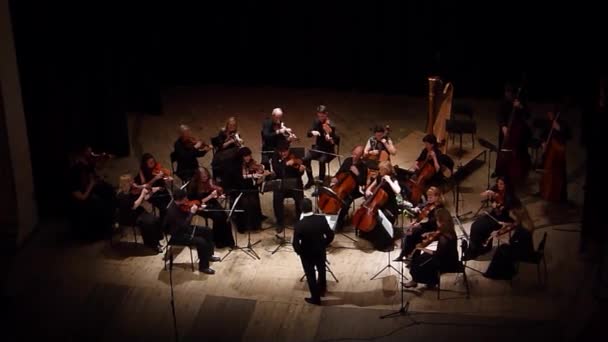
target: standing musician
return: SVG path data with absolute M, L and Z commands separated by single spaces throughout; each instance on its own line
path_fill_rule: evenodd
M 244 142 L 238 132 L 237 122 L 235 117 L 230 117 L 226 122 L 225 126 L 222 128 L 216 137 L 212 139 L 212 143 L 216 150 L 211 164 L 214 178 L 221 182 L 222 186 L 226 189 L 234 189 L 237 185 L 240 177 L 238 157 L 238 149 L 243 146 Z
M 469 247 L 464 256 L 464 260 L 470 260 L 475 258 L 490 251 L 492 247 L 491 243 L 487 244 L 486 241 L 491 235 L 493 231 L 500 229 L 501 225 L 500 222 L 510 222 L 509 211 L 520 202 L 515 195 L 513 189 L 506 181 L 504 177 L 498 177 L 494 186 L 490 189 L 485 191 L 480 194 L 491 205 L 491 210 L 485 213 L 475 220 L 471 226 L 470 234 Z
M 390 155 L 395 155 L 397 151 L 393 144 L 392 140 L 387 136 L 387 132 L 386 128 L 380 125 L 376 125 L 374 128 L 374 135 L 368 139 L 364 149 L 364 157 L 368 158 L 369 156 L 378 160 L 383 151 L 387 153 L 388 160 L 390 160 Z
M 327 287 L 326 278 L 326 248 L 333 240 L 335 235 L 324 216 L 320 215 L 313 215 L 312 208 L 312 201 L 307 198 L 302 200 L 302 205 L 301 209 L 303 218 L 297 222 L 294 226 L 293 246 L 294 250 L 300 257 L 301 261 L 306 277 L 311 297 L 305 299 L 306 302 L 317 305 L 321 305 L 321 298 L 325 295 Z M 318 274 L 318 282 L 315 271 L 315 267 Z
M 526 109 L 523 99 L 520 94 L 521 88 L 518 90 L 518 94 L 513 94 L 512 88 L 507 87 L 505 91 L 505 100 L 497 116 L 499 128 L 499 153 L 496 161 L 495 176 L 502 176 L 507 177 L 512 184 L 518 184 L 524 182 L 531 167 L 531 162 L 528 150 L 532 136 L 532 133 L 527 121 L 529 114 Z
M 417 215 L 416 219 L 409 224 L 406 228 L 403 241 L 402 242 L 402 250 L 399 256 L 393 261 L 403 261 L 411 256 L 411 253 L 416 249 L 416 245 L 424 240 L 428 236 L 437 230 L 436 211 L 444 207 L 444 199 L 441 191 L 438 187 L 431 186 L 426 193 L 427 201 L 425 205 L 418 207 L 414 210 Z
M 313 122 L 311 129 L 308 131 L 307 136 L 316 138 L 315 144 L 313 145 L 313 149 L 319 151 L 308 151 L 304 159 L 306 167 L 307 167 L 306 172 L 308 180 L 303 189 L 310 189 L 313 185 L 313 176 L 311 164 L 311 160 L 317 160 L 319 163 L 319 180 L 324 181 L 326 174 L 326 163 L 330 162 L 334 159 L 335 147 L 339 142 L 339 138 L 336 133 L 336 127 L 332 124 L 328 118 L 328 112 L 326 106 L 322 105 L 317 107 L 317 117 Z M 321 153 L 326 152 L 331 154 Z
M 340 230 L 343 228 L 345 219 L 348 213 L 348 211 L 353 201 L 364 196 L 361 188 L 366 186 L 368 169 L 362 159 L 363 153 L 363 146 L 358 145 L 353 148 L 351 156 L 345 159 L 336 174 L 336 176 L 342 173 L 347 172 L 352 173 L 355 177 L 357 185 L 350 195 L 344 199 L 344 204 L 339 214 L 336 227 L 336 230 Z M 330 187 L 332 187 L 338 183 L 338 179 L 334 176 L 330 183 Z
M 82 146 L 77 149 L 68 172 L 68 186 L 70 191 L 73 217 L 73 228 L 76 229 L 76 233 L 87 239 L 94 239 L 101 238 L 110 233 L 112 228 L 114 213 L 116 206 L 116 199 L 115 192 L 112 186 L 103 180 L 97 175 L 96 168 L 98 162 L 111 158 L 109 154 L 95 154 L 90 146 Z
M 427 236 L 424 241 L 418 244 L 409 266 L 412 279 L 413 280 L 403 285 L 408 288 L 418 287 L 421 282 L 427 288 L 435 287 L 439 282 L 439 273 L 456 270 L 459 264 L 457 245 L 457 238 L 454 227 L 454 223 L 451 215 L 447 209 L 441 208 L 436 211 L 437 231 Z M 435 241 L 436 247 L 433 246 Z
M 193 204 L 189 201 L 185 190 L 177 189 L 173 194 L 174 201 L 169 208 L 163 226 L 171 235 L 170 245 L 192 245 L 196 246 L 199 259 L 199 271 L 208 274 L 215 274 L 214 270 L 210 268 L 210 261 L 220 261 L 221 259 L 214 255 L 214 249 L 210 230 L 205 227 L 194 227 L 190 225 L 193 217 L 199 210 L 204 208 L 204 205 L 198 206 L 197 204 Z
M 394 224 L 398 214 L 398 207 L 396 197 L 401 191 L 399 184 L 395 177 L 395 171 L 390 161 L 383 161 L 379 163 L 378 177 L 368 186 L 365 192 L 366 199 L 372 197 L 375 191 L 378 186 L 388 194 L 388 198 L 386 202 L 380 209 L 391 225 Z M 393 248 L 392 238 L 388 235 L 382 224 L 382 220 L 377 220 L 376 227 L 368 232 L 359 231 L 359 236 L 371 242 L 377 250 L 389 250 Z
M 483 275 L 488 278 L 500 280 L 510 280 L 517 273 L 516 262 L 523 261 L 532 260 L 535 254 L 533 239 L 533 232 L 535 227 L 525 207 L 520 205 L 510 210 L 509 214 L 513 222 L 509 223 L 501 222 L 502 226 L 500 230 L 492 232 L 492 238 L 512 232 L 509 243 L 501 244 L 497 249 L 486 271 Z
M 293 198 L 295 203 L 296 217 L 300 216 L 300 210 L 304 196 L 303 191 L 303 183 L 301 178 L 305 170 L 305 166 L 303 161 L 290 154 L 289 149 L 289 145 L 287 141 L 283 141 L 277 148 L 276 155 L 272 157 L 272 165 L 275 178 L 285 181 L 295 181 L 295 188 L 287 188 L 286 184 L 281 184 L 281 189 L 278 189 L 273 192 L 273 206 L 277 227 L 277 233 L 282 233 L 285 227 L 284 216 L 284 198 Z
M 562 120 L 560 112 L 556 108 L 547 112 L 547 124 L 542 136 L 543 164 L 544 171 L 540 182 L 540 193 L 541 197 L 548 201 L 559 201 L 563 202 L 567 201 L 567 181 L 566 158 L 566 143 L 570 136 L 570 129 L 564 120 Z
M 240 183 L 240 190 L 242 194 L 236 208 L 244 210 L 235 214 L 235 223 L 239 233 L 243 233 L 247 230 L 260 230 L 262 222 L 266 217 L 262 213 L 259 192 L 259 186 L 270 173 L 263 165 L 258 163 L 253 159 L 251 150 L 247 147 L 242 147 L 238 153 L 241 166 L 242 177 Z
M 174 144 L 174 150 L 175 160 L 177 163 L 176 174 L 184 183 L 189 181 L 198 168 L 199 164 L 197 158 L 205 156 L 212 147 L 193 137 L 190 128 L 186 125 L 181 124 L 179 127 L 180 136 Z
M 119 210 L 119 223 L 126 226 L 139 227 L 145 245 L 157 253 L 161 253 L 162 249 L 159 243 L 163 236 L 159 219 L 144 209 L 143 204 L 148 200 L 150 196 L 162 188 L 157 187 L 153 187 L 149 189 L 135 184 L 132 176 L 127 174 L 120 177 L 119 182 L 119 191 L 117 195 Z
M 283 112 L 280 107 L 273 110 L 270 118 L 264 120 L 261 133 L 262 139 L 262 157 L 261 161 L 267 170 L 270 170 L 271 165 L 270 160 L 280 143 L 284 142 L 290 143 L 293 141 L 297 140 L 296 135 L 292 133 L 291 129 L 285 126 L 282 120 L 283 116 Z
M 158 187 L 162 189 L 152 194 L 149 201 L 152 205 L 158 209 L 161 220 L 163 219 L 166 212 L 167 207 L 171 201 L 167 183 L 172 182 L 171 172 L 167 169 L 163 168 L 161 164 L 157 162 L 151 153 L 145 153 L 142 157 L 138 176 L 135 179 L 136 184 L 143 186 L 149 189 L 153 187 Z
M 188 198 L 192 200 L 198 200 L 201 204 L 205 205 L 205 209 L 200 216 L 211 219 L 213 224 L 213 238 L 215 247 L 219 249 L 227 247 L 233 248 L 235 244 L 232 233 L 231 226 L 226 213 L 217 198 L 224 198 L 222 187 L 215 185 L 208 170 L 203 167 L 199 167 L 188 186 Z M 218 210 L 216 211 L 208 211 L 210 210 Z

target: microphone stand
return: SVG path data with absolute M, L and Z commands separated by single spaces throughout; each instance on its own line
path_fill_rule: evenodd
M 174 292 L 173 283 L 172 273 L 173 265 L 174 258 L 172 253 L 170 253 L 170 263 L 169 270 L 170 288 L 171 298 L 170 302 L 172 310 L 173 321 L 174 331 L 174 337 L 176 342 L 180 341 L 179 340 L 179 337 L 177 323 L 175 308 Z
M 400 283 L 400 287 L 399 287 L 401 294 L 400 308 L 398 310 L 391 313 L 386 314 L 379 317 L 381 319 L 403 316 L 407 315 L 409 312 L 410 301 L 405 302 L 404 295 L 404 278 L 403 262 L 401 262 L 401 272 L 397 272 L 401 275 Z M 414 323 L 417 324 L 416 320 Z

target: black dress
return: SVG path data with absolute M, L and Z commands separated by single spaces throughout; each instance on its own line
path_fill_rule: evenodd
M 150 196 L 148 200 L 154 207 L 158 209 L 161 222 L 163 221 L 167 211 L 167 208 L 171 201 L 171 197 L 167 188 L 166 182 L 162 179 L 158 179 L 150 185 L 153 187 L 160 187 L 161 189 Z M 150 170 L 141 170 L 139 174 L 135 178 L 135 183 L 141 185 L 146 184 L 152 180 L 154 176 Z
M 243 212 L 234 213 L 235 220 L 234 221 L 240 234 L 243 233 L 247 230 L 257 230 L 261 229 L 261 225 L 264 218 L 261 208 L 258 185 L 255 183 L 255 179 L 249 178 L 244 178 L 244 174 L 240 181 L 240 187 L 242 194 L 240 199 L 235 209 L 240 209 L 245 211 Z M 236 192 L 236 196 L 240 195 Z
M 212 139 L 212 143 L 216 150 L 211 164 L 213 176 L 224 189 L 228 192 L 238 188 L 241 171 L 238 155 L 239 146 L 233 142 L 224 147 L 224 144 L 229 138 L 228 134 L 222 129 L 215 138 Z
M 517 273 L 516 262 L 529 260 L 533 257 L 535 253 L 532 236 L 531 232 L 520 225 L 518 225 L 514 230 L 508 244 L 503 244 L 498 247 L 484 275 L 485 277 L 500 280 L 509 280 Z
M 191 143 L 184 142 L 184 139 L 180 138 L 174 143 L 174 151 L 175 159 L 177 163 L 177 167 L 176 174 L 184 183 L 190 180 L 199 167 L 199 164 L 197 158 L 205 156 L 207 152 L 205 151 L 195 149 Z
M 382 225 L 381 221 L 378 216 L 377 225 L 370 232 L 359 232 L 360 237 L 369 241 L 373 244 L 374 248 L 381 251 L 389 251 L 393 249 L 393 238 L 390 236 Z M 396 195 L 389 183 L 383 183 L 382 188 L 388 195 L 388 199 L 385 205 L 381 209 L 384 214 L 392 226 L 398 216 L 398 205 L 396 199 Z M 391 178 L 395 181 L 394 177 Z
M 421 223 L 420 226 L 412 229 L 410 234 L 406 234 L 403 240 L 402 251 L 400 257 L 406 257 L 410 255 L 412 251 L 417 247 L 415 246 L 423 240 L 422 234 L 433 232 L 437 230 L 437 226 L 435 214 L 436 210 L 443 207 L 443 205 L 436 205 L 433 209 L 429 211 L 426 222 Z
M 153 215 L 145 211 L 145 209 L 140 206 L 133 210 L 133 206 L 139 197 L 139 195 L 120 192 L 117 197 L 119 208 L 119 224 L 126 226 L 139 226 L 145 245 L 154 248 L 158 247 L 159 241 L 163 239 L 160 220 Z
M 439 272 L 452 272 L 457 270 L 459 266 L 457 243 L 457 237 L 441 234 L 438 240 L 437 248 L 434 254 L 415 252 L 410 267 L 410 273 L 414 282 L 430 285 L 437 285 L 439 281 Z
M 226 212 L 222 211 L 203 211 L 201 214 L 202 217 L 211 219 L 213 227 L 213 240 L 216 248 L 234 247 L 235 245 L 234 239 L 232 234 L 231 223 L 227 221 L 228 217 Z M 210 195 L 213 190 L 203 192 L 191 191 L 188 198 L 192 200 L 201 200 Z M 217 199 L 210 199 L 205 204 L 207 205 L 205 209 L 220 210 L 224 209 Z

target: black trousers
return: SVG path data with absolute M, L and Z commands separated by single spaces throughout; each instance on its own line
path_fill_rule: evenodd
M 199 260 L 199 268 L 208 268 L 210 259 L 214 254 L 213 237 L 212 231 L 206 227 L 196 227 L 196 228 L 193 238 L 191 231 L 178 232 L 172 236 L 169 245 L 188 246 L 194 246 L 196 247 Z
M 170 194 L 166 188 L 155 193 L 150 197 L 149 201 L 154 207 L 158 209 L 160 221 L 162 222 L 167 212 L 167 207 L 171 200 Z
M 351 206 L 353 201 L 363 196 L 364 195 L 360 193 L 358 189 L 355 189 L 351 195 L 344 200 L 344 205 L 341 210 L 339 214 L 336 226 L 336 230 L 342 230 L 344 226 L 344 222 Z
M 153 215 L 146 212 L 139 215 L 137 219 L 137 225 L 140 229 L 142 237 L 146 246 L 157 247 L 159 243 L 159 241 L 163 239 L 162 228 L 159 219 Z
M 319 180 L 324 180 L 326 175 L 326 163 L 331 162 L 334 158 L 334 156 L 313 151 L 309 150 L 305 156 L 304 161 L 306 168 L 306 172 L 308 179 L 308 183 L 310 183 L 314 180 L 311 165 L 311 161 L 315 160 L 319 161 Z M 334 151 L 326 151 L 332 153 Z
M 412 229 L 410 234 L 405 234 L 403 239 L 401 257 L 405 257 L 409 256 L 414 249 L 415 249 L 417 244 L 423 241 L 422 235 L 427 232 L 422 226 Z
M 438 276 L 439 267 L 440 267 L 438 260 L 433 255 L 426 253 L 421 253 L 418 251 L 414 254 L 410 268 L 410 273 L 414 282 L 423 283 L 429 285 L 437 285 L 439 281 Z
M 243 233 L 247 230 L 257 230 L 261 229 L 262 219 L 263 218 L 258 189 L 246 189 L 251 191 L 244 192 L 237 205 L 237 209 L 245 210 L 241 213 L 234 213 L 235 223 L 239 232 Z
M 284 217 L 285 219 L 284 210 L 284 198 L 293 198 L 295 203 L 296 219 L 299 219 L 301 212 L 301 206 L 304 196 L 303 191 L 291 190 L 287 190 L 283 191 L 275 191 L 273 194 L 273 207 L 277 225 L 279 227 L 285 227 Z
M 261 156 L 261 164 L 264 165 L 265 169 L 266 170 L 270 171 L 271 169 L 271 165 L 272 153 L 262 153 Z
M 227 221 L 228 216 L 226 212 L 220 212 L 216 211 L 208 212 L 203 211 L 202 214 L 203 217 L 208 218 L 212 220 L 213 228 L 213 240 L 216 248 L 233 247 L 235 244 L 234 239 L 232 233 L 231 223 Z M 207 202 L 207 209 L 218 210 L 222 208 L 217 200 L 211 200 Z
M 490 251 L 492 247 L 491 240 L 487 246 L 483 246 L 490 236 L 492 232 L 501 228 L 501 225 L 496 222 L 489 217 L 484 215 L 474 221 L 471 227 L 470 234 L 469 247 L 466 253 L 467 258 L 473 259 L 480 255 L 484 254 Z
M 300 255 L 301 262 L 306 276 L 309 289 L 311 296 L 313 300 L 321 300 L 321 293 L 325 291 L 327 287 L 326 280 L 326 254 L 316 256 L 304 256 Z M 318 279 L 315 272 L 315 268 L 318 273 Z

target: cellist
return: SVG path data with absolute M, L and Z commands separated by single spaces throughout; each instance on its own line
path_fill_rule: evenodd
M 570 130 L 568 126 L 561 117 L 561 113 L 556 108 L 547 112 L 547 124 L 542 136 L 543 141 L 542 145 L 543 155 L 543 174 L 540 183 L 540 196 L 548 201 L 567 201 L 566 156 L 566 143 L 570 136 Z
M 346 158 L 343 162 L 340 168 L 334 177 L 331 179 L 330 186 L 331 187 L 338 183 L 337 175 L 346 172 L 352 173 L 355 177 L 357 186 L 346 199 L 343 200 L 344 204 L 339 214 L 337 223 L 336 230 L 341 230 L 344 225 L 344 220 L 353 201 L 363 196 L 364 195 L 360 188 L 365 186 L 367 181 L 367 166 L 362 162 L 363 150 L 363 146 L 358 145 L 353 148 L 351 157 Z

